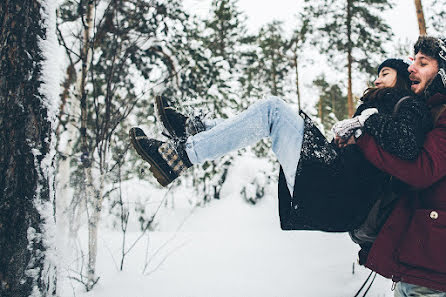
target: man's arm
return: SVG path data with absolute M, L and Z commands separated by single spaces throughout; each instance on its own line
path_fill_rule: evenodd
M 443 113 L 441 117 L 438 119 L 434 129 L 427 134 L 423 147 L 417 158 L 411 161 L 402 160 L 383 150 L 377 143 L 372 136 L 365 134 L 359 138 L 356 142 L 368 160 L 378 168 L 384 171 L 410 185 L 417 188 L 425 188 L 430 186 L 437 181 L 446 176 L 446 113 Z
M 416 98 L 412 97 L 401 102 L 396 115 L 383 114 L 385 113 L 371 115 L 365 122 L 364 131 L 375 139 L 378 145 L 391 154 L 396 156 L 401 159 L 408 160 L 412 160 L 416 159 L 425 140 L 425 136 L 432 128 L 432 116 L 425 102 Z

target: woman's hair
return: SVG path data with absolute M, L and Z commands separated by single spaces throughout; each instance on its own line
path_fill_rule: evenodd
M 397 76 L 395 84 L 393 87 L 389 87 L 381 88 L 373 87 L 367 88 L 364 92 L 362 98 L 360 100 L 365 102 L 370 100 L 374 100 L 378 97 L 380 97 L 391 89 L 398 89 L 402 91 L 412 92 L 411 91 L 411 85 L 410 80 L 409 80 L 404 77 L 402 77 L 397 71 Z

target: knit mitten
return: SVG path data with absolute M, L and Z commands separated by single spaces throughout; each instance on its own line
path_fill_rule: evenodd
M 355 117 L 337 122 L 332 128 L 333 133 L 337 136 L 343 139 L 348 139 L 354 134 L 356 130 L 363 127 L 366 120 L 373 114 L 378 113 L 378 110 L 375 108 L 369 108 L 364 110 L 361 114 Z

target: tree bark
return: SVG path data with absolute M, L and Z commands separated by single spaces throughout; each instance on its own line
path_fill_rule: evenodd
M 300 111 L 301 109 L 301 100 L 299 84 L 299 76 L 298 61 L 297 48 L 293 58 L 294 59 L 294 63 L 296 78 L 295 82 L 296 86 L 296 91 L 297 95 L 298 107 Z
M 320 119 L 322 123 L 323 123 L 324 118 L 323 120 L 322 105 L 322 97 L 319 98 L 318 111 L 318 116 Z
M 347 54 L 348 82 L 348 93 L 347 97 L 348 113 L 349 117 L 352 117 L 354 113 L 353 103 L 352 84 L 352 65 L 353 61 L 352 54 L 352 30 L 351 26 L 352 18 L 352 0 L 347 0 L 347 37 L 348 41 L 347 46 Z
M 48 245 L 45 224 L 54 224 L 54 212 L 47 169 L 47 165 L 52 135 L 45 95 L 41 94 L 43 54 L 38 40 L 45 40 L 47 34 L 41 14 L 41 1 L 25 0 L 20 1 L 2 0 L 0 4 L 0 21 L 2 25 L 0 31 L 0 122 L 0 297 L 27 296 L 55 296 L 55 275 L 48 270 L 55 269 L 47 258 Z
M 275 57 L 274 52 L 271 57 L 272 59 L 271 73 L 272 77 L 272 95 L 276 96 L 278 95 L 277 84 L 277 74 Z
M 336 106 L 335 97 L 333 93 L 334 93 L 333 90 L 333 88 L 331 88 L 330 91 L 332 102 L 331 101 L 332 107 L 331 105 L 332 109 L 332 113 L 336 116 Z
M 79 95 L 80 99 L 81 117 L 80 139 L 82 155 L 81 159 L 83 168 L 83 173 L 86 180 L 85 188 L 86 190 L 87 208 L 91 207 L 88 213 L 88 255 L 87 276 L 88 278 L 86 286 L 87 291 L 91 290 L 95 285 L 99 279 L 96 275 L 95 267 L 97 254 L 97 232 L 100 216 L 102 201 L 103 174 L 101 174 L 100 190 L 96 189 L 92 172 L 92 158 L 88 142 L 87 127 L 88 107 L 87 92 L 86 88 L 87 80 L 87 76 L 91 60 L 91 50 L 92 46 L 91 39 L 91 34 L 93 30 L 93 21 L 94 3 L 92 0 L 88 0 L 84 17 L 83 26 L 83 44 L 81 52 L 81 56 L 82 64 L 80 78 Z
M 98 189 L 95 188 L 91 167 L 86 169 L 87 185 L 86 185 L 88 196 L 86 197 L 90 200 L 87 207 L 90 206 L 90 210 L 88 214 L 88 222 L 89 220 L 88 228 L 89 232 L 88 245 L 88 281 L 86 286 L 87 290 L 91 290 L 95 285 L 99 279 L 96 275 L 95 270 L 97 254 L 97 241 L 99 224 L 101 215 L 103 196 L 104 183 L 105 183 L 104 177 L 106 176 L 101 172 Z
M 422 4 L 421 0 L 415 0 L 415 4 L 417 17 L 419 28 L 420 35 L 426 35 L 426 25 L 423 11 Z
M 93 9 L 93 1 L 89 0 L 87 4 L 86 15 L 85 15 L 83 35 L 83 45 L 81 53 L 82 66 L 81 70 L 80 83 L 80 88 L 79 86 L 80 93 L 81 119 L 81 148 L 83 155 L 82 161 L 85 167 L 89 167 L 87 163 L 89 162 L 88 153 L 87 124 L 87 97 L 86 84 L 91 52 L 90 49 L 90 38 L 92 29 Z

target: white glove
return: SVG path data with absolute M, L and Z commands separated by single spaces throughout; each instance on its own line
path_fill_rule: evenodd
M 354 134 L 355 131 L 363 127 L 366 120 L 373 114 L 378 113 L 378 110 L 375 108 L 368 108 L 370 109 L 365 109 L 361 114 L 353 118 L 340 121 L 335 124 L 332 128 L 333 133 L 337 136 L 343 139 L 347 139 Z
M 359 116 L 357 116 L 358 119 L 361 123 L 361 127 L 363 127 L 366 120 L 372 115 L 378 113 L 378 110 L 375 108 L 369 108 L 364 110 L 363 110 Z

